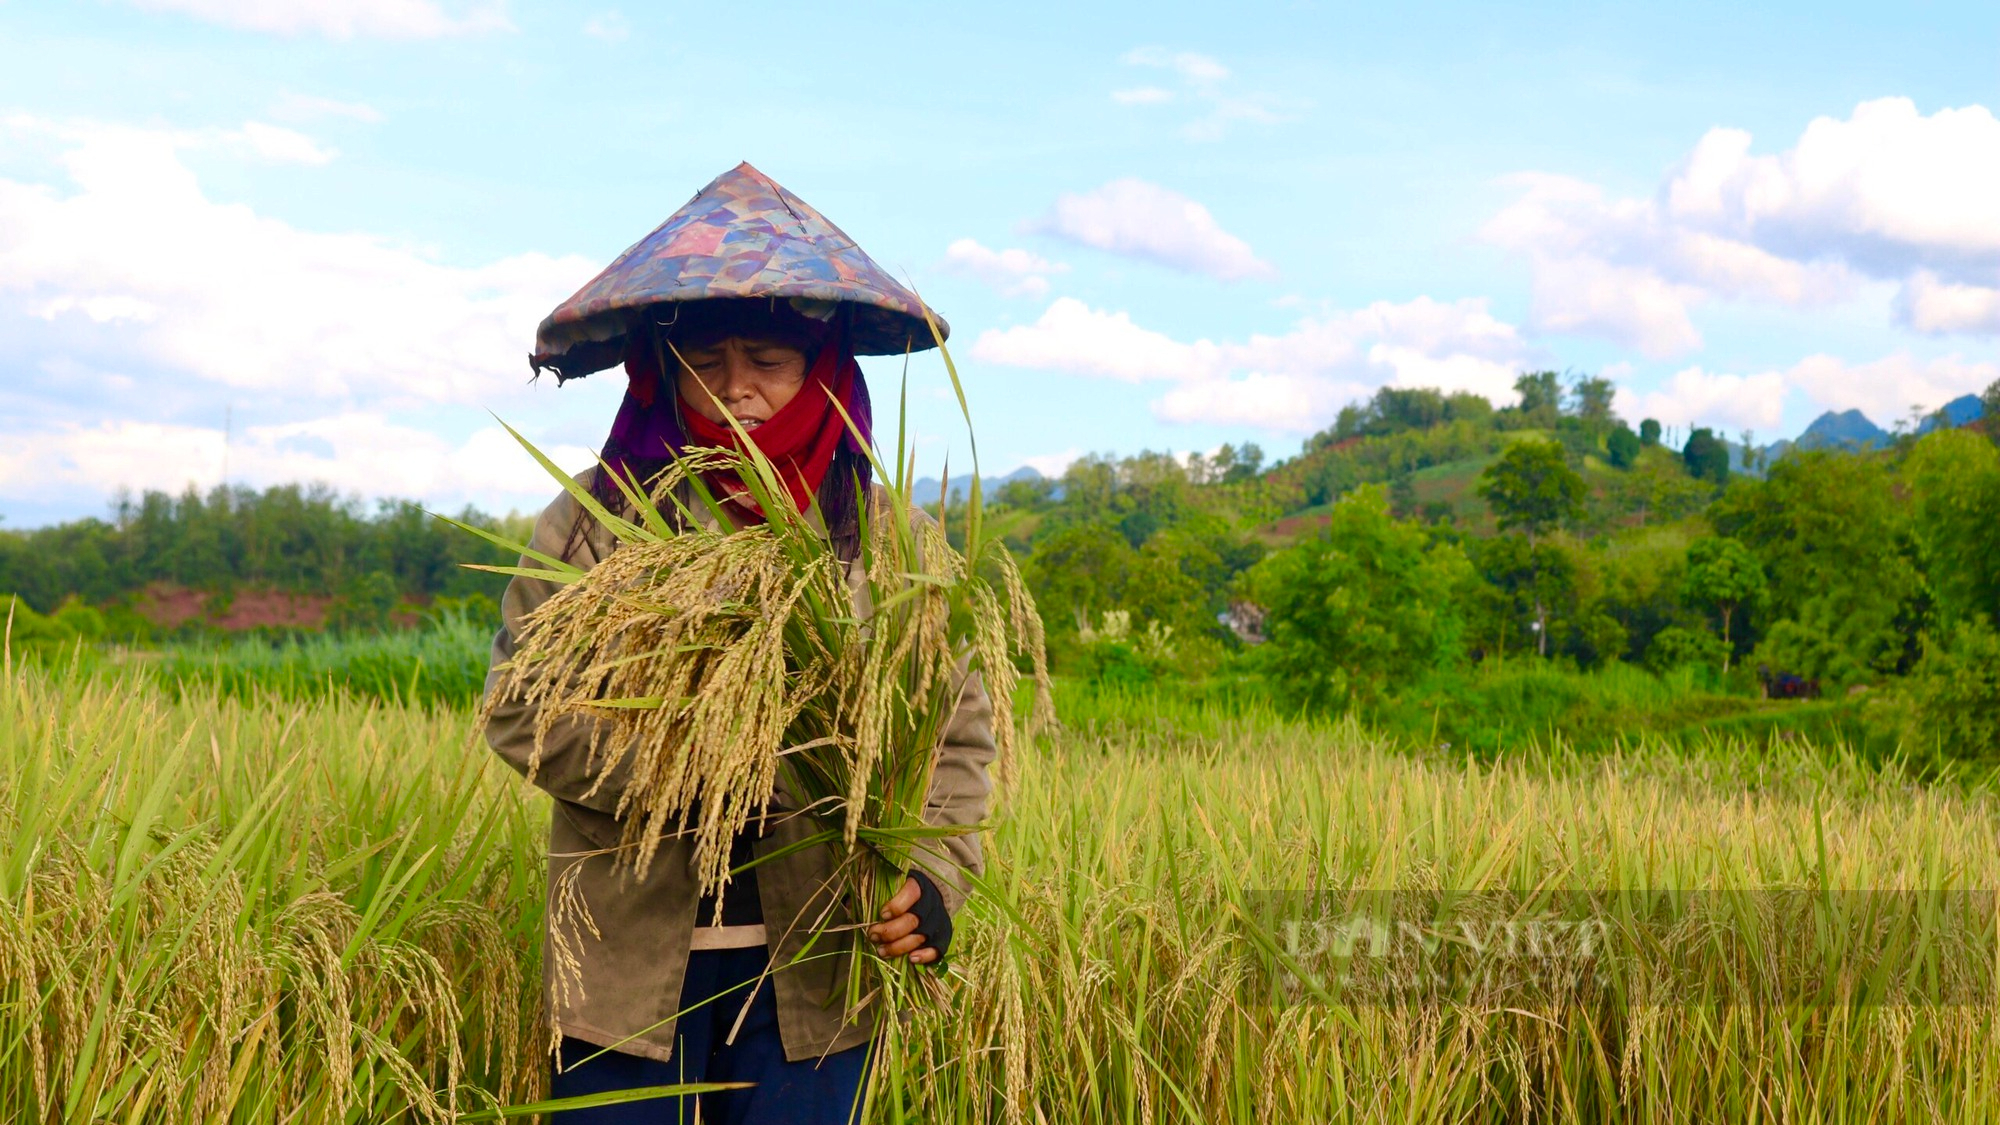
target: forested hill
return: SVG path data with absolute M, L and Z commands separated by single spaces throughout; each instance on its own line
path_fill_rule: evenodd
M 384 500 L 370 507 L 323 486 L 286 485 L 261 491 L 239 486 L 177 496 L 155 491 L 116 503 L 109 519 L 86 519 L 29 531 L 0 529 L 0 598 L 17 593 L 30 609 L 49 614 L 68 601 L 91 608 L 115 635 L 187 625 L 308 628 L 345 623 L 384 624 L 403 606 L 425 606 L 440 598 L 496 597 L 505 579 L 460 567 L 461 562 L 512 563 L 512 558 L 404 501 Z M 495 529 L 505 522 L 472 509 L 454 514 L 462 521 Z M 517 525 L 508 534 L 524 535 L 530 528 Z
M 1477 395 L 1391 387 L 1347 408 L 1294 457 L 1269 465 L 1256 445 L 1226 446 L 1213 456 L 1083 457 L 1055 481 L 1028 474 L 989 482 L 990 517 L 1019 555 L 1047 622 L 1057 667 L 1082 675 L 1199 679 L 1258 649 L 1260 670 L 1298 695 L 1326 702 L 1380 700 L 1435 676 L 1528 654 L 1570 667 L 1739 665 L 1745 658 L 1833 685 L 1907 673 L 1929 634 L 2000 611 L 2000 466 L 1995 466 L 1995 391 L 1878 438 L 1805 450 L 1616 417 L 1609 381 L 1536 372 L 1519 378 L 1519 404 L 1499 409 Z M 439 601 L 496 596 L 501 580 L 456 565 L 510 559 L 404 502 L 365 505 L 318 487 L 143 495 L 98 518 L 32 531 L 0 529 L 0 592 L 45 615 L 67 604 L 77 621 L 114 635 L 164 629 L 380 627 Z M 1715 554 L 1740 570 L 1737 594 L 1717 593 Z M 464 511 L 466 522 L 494 526 L 494 517 Z
M 1060 664 L 1092 674 L 1190 681 L 1229 663 L 1262 633 L 1254 664 L 1301 702 L 1384 707 L 1461 672 L 1525 655 L 1575 670 L 1627 664 L 1660 671 L 1696 665 L 1740 676 L 1746 659 L 1828 691 L 1903 675 L 1955 629 L 1991 627 L 2000 602 L 2000 425 L 1958 410 L 1963 425 L 1910 426 L 1876 444 L 1787 451 L 1774 459 L 1704 428 L 1670 436 L 1657 422 L 1616 417 L 1607 381 L 1523 375 L 1520 405 L 1500 409 L 1478 396 L 1392 388 L 1348 408 L 1296 458 L 1247 474 L 1231 449 L 1223 463 L 1153 454 L 1080 460 L 1054 485 L 1019 482 L 1000 488 L 994 520 L 1022 553 Z

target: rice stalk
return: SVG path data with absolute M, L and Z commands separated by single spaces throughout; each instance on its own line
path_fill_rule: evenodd
M 622 544 L 585 573 L 553 559 L 560 588 L 519 625 L 515 651 L 481 716 L 508 697 L 530 704 L 536 714 L 529 778 L 539 766 L 549 731 L 581 719 L 590 732 L 588 755 L 600 779 L 618 775 L 619 861 L 645 874 L 667 835 L 691 837 L 695 880 L 703 894 L 726 894 L 731 841 L 770 809 L 781 778 L 801 807 L 841 844 L 845 876 L 857 902 L 878 903 L 894 890 L 916 851 L 939 833 L 923 822 L 935 759 L 966 676 L 980 674 L 992 703 L 999 757 L 1013 753 L 1018 658 L 1035 687 L 1030 727 L 1052 717 L 1042 624 L 1016 565 L 1001 544 L 979 539 L 976 488 L 964 553 L 912 502 L 902 465 L 863 507 L 859 558 L 839 559 L 814 510 L 797 512 L 769 460 L 748 440 L 743 451 L 688 451 L 654 482 L 618 481 L 632 514 L 611 513 L 558 469 L 554 475 Z M 714 468 L 736 472 L 768 520 L 738 530 L 702 481 Z M 516 434 L 541 464 L 554 465 Z

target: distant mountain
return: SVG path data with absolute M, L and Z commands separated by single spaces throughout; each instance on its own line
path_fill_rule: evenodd
M 1001 486 L 1015 480 L 1036 481 L 1046 479 L 1040 472 L 1031 466 L 1024 465 L 1005 475 L 997 477 L 989 475 L 982 477 L 982 497 L 990 501 Z M 914 490 L 914 500 L 921 504 L 935 503 L 940 491 L 940 479 L 933 477 L 918 478 Z M 962 501 L 969 491 L 973 476 L 969 473 L 950 478 L 949 493 L 953 502 Z
M 1983 402 L 1975 394 L 1966 394 L 1947 403 L 1937 411 L 1923 420 L 1916 431 L 1919 436 L 1941 427 L 1961 427 L 1984 416 Z
M 1827 448 L 1858 450 L 1885 444 L 1890 440 L 1890 434 L 1874 423 L 1856 408 L 1837 413 L 1830 411 L 1818 417 L 1795 441 L 1796 448 L 1807 450 Z

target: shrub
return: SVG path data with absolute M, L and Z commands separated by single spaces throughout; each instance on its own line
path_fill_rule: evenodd
M 1758 662 L 1776 672 L 1786 672 L 1822 681 L 1828 686 L 1857 682 L 1868 678 L 1868 668 L 1854 657 L 1852 649 L 1826 630 L 1800 620 L 1782 620 L 1775 623 L 1753 654 Z
M 1156 620 L 1148 622 L 1143 632 L 1133 630 L 1129 610 L 1111 610 L 1103 613 L 1097 626 L 1085 625 L 1079 632 L 1079 645 L 1075 664 L 1080 677 L 1092 683 L 1123 688 L 1143 687 L 1171 679 L 1180 654 L 1173 638 L 1173 629 Z
M 1982 620 L 1959 623 L 1942 642 L 1936 636 L 1926 637 L 1925 652 L 1909 677 L 1908 685 L 1921 735 L 1944 755 L 1963 760 L 2000 763 L 2000 634 Z
M 1671 625 L 1655 635 L 1646 652 L 1646 663 L 1653 671 L 1664 673 L 1687 667 L 1721 668 L 1729 650 L 1723 641 L 1707 631 Z

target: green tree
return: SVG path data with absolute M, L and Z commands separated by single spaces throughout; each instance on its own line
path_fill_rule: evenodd
M 1958 622 L 1945 637 L 1927 637 L 1924 656 L 1912 671 L 1909 683 L 1920 735 L 1933 742 L 1946 756 L 1989 764 L 2000 762 L 2000 634 L 1982 620 Z
M 1560 412 L 1562 394 L 1559 374 L 1554 371 L 1525 372 L 1517 376 L 1514 387 L 1521 398 L 1517 410 L 1532 425 L 1553 428 Z
M 1572 386 L 1571 394 L 1574 414 L 1590 433 L 1599 433 L 1610 427 L 1614 419 L 1612 406 L 1616 386 L 1607 378 L 1594 377 L 1578 377 Z
M 1690 544 L 1683 590 L 1686 598 L 1697 605 L 1714 607 L 1721 616 L 1721 639 L 1724 646 L 1722 672 L 1727 674 L 1733 649 L 1731 632 L 1733 619 L 1738 610 L 1763 599 L 1767 586 L 1763 569 L 1751 552 L 1736 540 L 1720 537 L 1705 537 Z
M 1637 514 L 1639 525 L 1644 526 L 1651 520 L 1670 521 L 1679 519 L 1698 510 L 1712 495 L 1712 489 L 1689 476 L 1679 457 L 1658 446 L 1642 448 L 1630 471 L 1613 486 L 1617 502 L 1622 510 Z
M 1658 445 L 1660 441 L 1662 429 L 1661 425 L 1656 419 L 1648 418 L 1642 421 L 1639 430 L 1638 435 L 1643 446 L 1650 447 Z
M 1122 534 L 1101 522 L 1079 522 L 1038 539 L 1024 566 L 1024 574 L 1044 618 L 1052 623 L 1065 622 L 1077 630 L 1107 611 L 1119 608 L 1138 557 Z
M 1626 425 L 1621 422 L 1607 434 L 1605 445 L 1608 459 L 1613 468 L 1629 469 L 1636 461 L 1643 446 L 1641 439 Z
M 1548 441 L 1520 441 L 1512 443 L 1495 463 L 1487 468 L 1478 480 L 1477 491 L 1493 511 L 1501 530 L 1522 529 L 1532 541 L 1542 534 L 1581 514 L 1586 487 L 1582 477 L 1569 467 L 1561 444 Z
M 1940 622 L 1948 624 L 1974 617 L 1991 621 L 2000 613 L 2000 450 L 1982 436 L 1967 430 L 1939 429 L 1917 441 L 1902 470 L 1911 501 L 1912 532 Z
M 1408 519 L 1417 509 L 1418 499 L 1412 475 L 1406 472 L 1396 475 L 1390 483 L 1389 496 L 1392 512 L 1399 519 Z
M 360 574 L 348 582 L 341 595 L 330 608 L 328 623 L 333 628 L 358 631 L 380 631 L 386 629 L 400 600 L 394 578 L 385 571 L 376 570 Z
M 1544 553 L 1535 551 L 1539 537 L 1581 514 L 1586 486 L 1581 477 L 1568 466 L 1561 444 L 1544 441 L 1515 441 L 1480 477 L 1477 491 L 1492 509 L 1501 530 L 1519 529 L 1526 534 L 1531 571 L 1527 587 L 1533 592 L 1534 626 L 1538 655 L 1547 656 L 1550 624 L 1542 563 Z
M 1691 476 L 1720 485 L 1725 484 L 1729 476 L 1729 454 L 1726 444 L 1716 437 L 1710 428 L 1702 427 L 1693 430 L 1683 449 L 1683 459 Z
M 1984 390 L 1981 396 L 1982 412 L 1983 417 L 1989 421 L 2000 421 L 2000 380 L 1996 380 Z
M 1778 669 L 1837 681 L 1906 669 L 1918 654 L 1917 635 L 1923 619 L 1921 577 L 1912 557 L 1909 504 L 1901 497 L 1890 465 L 1883 458 L 1828 451 L 1794 452 L 1774 463 L 1764 479 L 1736 478 L 1707 511 L 1716 532 L 1742 542 L 1758 557 L 1769 580 L 1767 628 L 1757 651 Z
M 1260 446 L 1255 443 L 1246 442 L 1241 448 L 1235 451 L 1233 462 L 1222 474 L 1224 482 L 1232 483 L 1255 478 L 1261 472 L 1265 455 Z
M 1055 487 L 1055 482 L 1043 477 L 1009 480 L 999 488 L 996 500 L 1007 507 L 1030 511 L 1040 510 L 1048 505 Z
M 1266 644 L 1257 651 L 1265 671 L 1284 698 L 1311 709 L 1332 710 L 1378 701 L 1392 684 L 1410 680 L 1461 658 L 1463 626 L 1460 608 L 1474 577 L 1462 553 L 1453 544 L 1432 545 L 1423 528 L 1393 519 L 1382 488 L 1365 485 L 1335 505 L 1328 526 L 1319 534 L 1266 557 L 1243 576 L 1244 593 L 1265 609 Z

